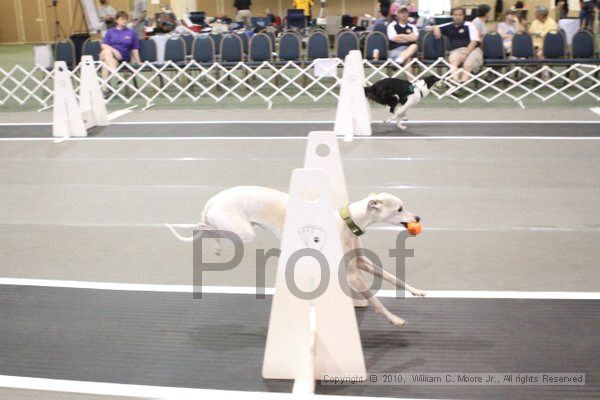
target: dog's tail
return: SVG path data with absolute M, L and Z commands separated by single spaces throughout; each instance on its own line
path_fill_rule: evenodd
M 194 224 L 176 225 L 180 228 L 193 228 L 196 232 L 192 236 L 186 237 L 178 233 L 173 225 L 165 223 L 165 225 L 177 239 L 183 242 L 192 242 L 201 237 L 207 232 L 215 229 L 215 228 L 203 223 Z

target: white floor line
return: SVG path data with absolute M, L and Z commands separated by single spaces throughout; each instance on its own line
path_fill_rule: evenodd
M 600 116 L 600 107 L 593 107 L 595 108 L 590 108 L 590 112 L 591 111 L 596 114 Z
M 554 137 L 548 136 L 375 136 L 359 137 L 355 136 L 353 140 L 417 140 L 484 140 L 489 141 L 522 140 L 575 141 L 593 141 L 600 140 L 600 136 L 558 136 Z M 227 136 L 207 136 L 205 137 L 94 137 L 68 138 L 63 142 L 78 141 L 184 141 L 207 140 L 220 140 L 224 141 L 247 140 L 268 141 L 273 140 L 277 141 L 286 140 L 306 140 L 306 136 L 241 136 L 237 137 Z M 53 138 L 0 138 L 0 141 L 40 141 L 45 142 L 56 140 Z
M 287 120 L 283 121 L 269 120 L 225 120 L 203 121 L 149 121 L 131 121 L 111 122 L 111 125 L 155 125 L 159 124 L 166 125 L 207 125 L 230 124 L 242 124 L 246 125 L 253 124 L 281 124 L 285 125 L 308 124 L 332 124 L 336 122 L 332 120 Z M 590 120 L 526 120 L 522 121 L 516 120 L 509 121 L 505 120 L 498 120 L 494 121 L 486 120 L 411 120 L 404 123 L 408 125 L 429 124 L 458 125 L 475 124 L 502 124 L 506 125 L 519 124 L 595 124 L 600 123 L 600 121 Z M 15 122 L 11 123 L 0 123 L 0 126 L 51 126 L 52 122 L 37 122 L 33 123 L 23 122 Z M 385 123 L 385 120 L 376 120 L 372 123 Z
M 0 278 L 0 285 L 64 288 L 127 291 L 158 292 L 183 293 L 192 293 L 195 288 L 191 285 L 173 285 L 103 282 L 59 280 L 12 278 Z M 588 300 L 600 300 L 600 292 L 522 291 L 438 291 L 432 290 L 427 292 L 427 298 L 462 298 L 485 299 L 559 299 Z M 257 291 L 256 287 L 236 286 L 202 286 L 202 293 L 211 294 L 241 294 L 254 295 Z M 395 298 L 402 295 L 402 291 L 390 290 L 378 290 L 377 297 L 385 298 Z M 264 293 L 271 296 L 274 292 L 274 288 L 265 288 Z M 404 292 L 405 298 L 413 298 L 410 293 Z
M 454 226 L 440 227 L 432 227 L 428 226 L 424 228 L 425 231 L 440 232 L 600 232 L 600 226 L 579 226 L 563 227 L 541 226 L 495 226 L 486 227 L 458 227 Z M 0 221 L 0 226 L 36 226 L 34 227 L 45 226 L 70 227 L 77 228 L 137 228 L 160 229 L 167 229 L 164 223 L 146 223 L 124 222 L 78 222 L 56 221 L 48 221 L 36 220 L 34 221 Z M 397 232 L 404 231 L 405 228 L 398 226 L 382 226 L 371 226 L 368 231 L 390 231 Z M 193 229 L 197 226 L 189 223 L 168 223 L 176 229 Z
M 299 399 L 290 393 L 236 391 L 174 387 L 154 386 L 100 382 L 64 380 L 1 375 L 0 376 L 0 387 L 8 388 L 82 394 L 140 398 L 147 398 L 169 400 L 190 400 L 199 399 L 222 400 L 264 400 Z M 379 397 L 320 395 L 310 395 L 310 399 L 331 400 L 384 400 L 387 398 Z

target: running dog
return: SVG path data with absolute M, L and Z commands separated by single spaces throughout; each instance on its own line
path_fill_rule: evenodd
M 372 86 L 368 86 L 364 88 L 365 94 L 368 99 L 377 103 L 391 107 L 389 112 L 395 114 L 385 122 L 391 123 L 395 121 L 399 129 L 407 129 L 403 124 L 407 119 L 406 116 L 408 109 L 416 105 L 431 92 L 432 87 L 440 87 L 441 81 L 436 76 L 428 76 L 421 80 L 418 80 L 413 83 L 403 80 L 395 78 L 385 78 L 377 82 Z
M 412 287 L 373 263 L 359 252 L 361 247 L 358 236 L 373 223 L 386 223 L 394 225 L 406 225 L 412 222 L 419 222 L 421 218 L 405 210 L 401 200 L 390 193 L 374 193 L 359 201 L 351 203 L 335 214 L 342 241 L 344 255 L 354 248 L 358 255 L 347 266 L 349 284 L 356 291 L 366 298 L 377 314 L 383 314 L 392 325 L 401 326 L 406 322 L 389 311 L 369 289 L 358 270 L 363 270 L 392 283 L 399 288 L 404 288 L 417 297 L 424 297 L 426 292 Z M 256 236 L 254 227 L 259 226 L 279 237 L 282 233 L 288 201 L 288 194 L 270 188 L 254 186 L 238 186 L 224 190 L 212 197 L 205 205 L 200 222 L 196 225 L 200 235 L 205 234 L 210 237 L 210 232 L 217 230 L 233 232 L 245 243 L 253 241 Z M 193 242 L 195 237 L 185 237 L 176 232 L 173 226 L 165 224 L 180 241 Z M 220 254 L 221 246 L 217 239 L 215 250 L 215 254 Z

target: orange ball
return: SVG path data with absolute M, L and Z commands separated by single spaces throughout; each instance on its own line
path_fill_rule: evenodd
M 420 223 L 414 222 L 416 223 L 408 223 L 407 225 L 407 229 L 410 234 L 414 236 L 418 235 L 422 230 L 422 227 Z

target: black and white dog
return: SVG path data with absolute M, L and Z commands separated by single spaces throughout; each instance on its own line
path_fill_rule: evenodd
M 390 119 L 386 120 L 386 123 L 396 122 L 397 126 L 401 129 L 407 128 L 401 124 L 407 120 L 406 115 L 408 109 L 417 104 L 430 93 L 432 87 L 437 87 L 441 84 L 440 79 L 434 76 L 428 76 L 421 80 L 418 80 L 413 83 L 403 80 L 395 78 L 385 78 L 377 82 L 372 86 L 368 86 L 364 88 L 367 99 L 390 107 L 390 112 L 394 114 Z

